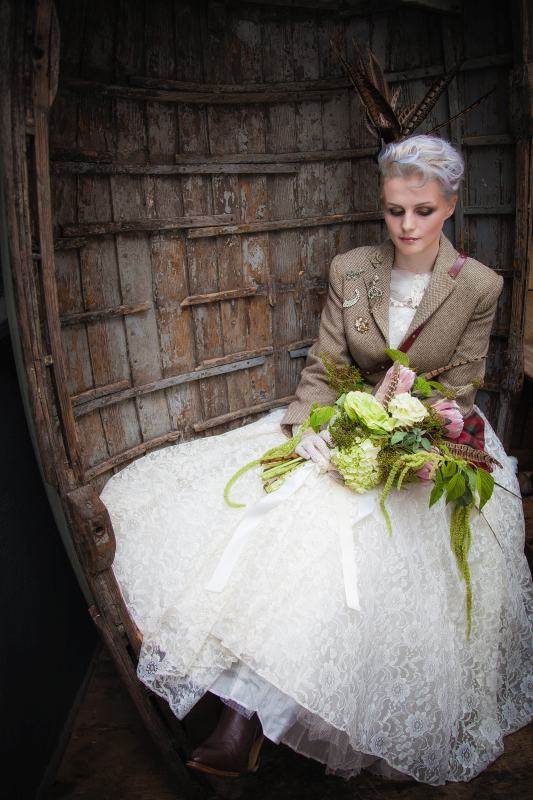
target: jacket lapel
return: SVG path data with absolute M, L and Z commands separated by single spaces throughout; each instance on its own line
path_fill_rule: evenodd
M 438 254 L 433 267 L 431 278 L 413 318 L 405 334 L 404 340 L 434 313 L 454 289 L 455 281 L 447 272 L 456 260 L 458 253 L 448 238 L 441 231 Z M 376 247 L 370 256 L 371 267 L 362 275 L 368 292 L 373 285 L 382 291 L 382 296 L 378 299 L 373 301 L 369 298 L 369 307 L 373 317 L 385 340 L 388 344 L 390 289 L 390 274 L 394 259 L 395 249 L 391 239 L 387 239 Z
M 387 239 L 375 248 L 370 257 L 371 267 L 362 275 L 368 292 L 374 287 L 382 291 L 382 296 L 378 299 L 368 301 L 370 311 L 386 342 L 388 342 L 389 310 L 390 294 L 390 272 L 394 258 L 394 246 L 391 240 Z
M 431 316 L 445 300 L 456 286 L 456 281 L 447 273 L 457 258 L 458 254 L 449 239 L 441 232 L 439 250 L 433 268 L 431 278 L 413 318 L 405 334 L 404 339 L 406 338 Z

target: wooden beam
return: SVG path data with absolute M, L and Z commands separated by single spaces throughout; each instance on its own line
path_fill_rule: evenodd
M 316 337 L 314 338 L 308 338 L 291 342 L 290 344 L 286 345 L 286 349 L 290 352 L 292 350 L 300 349 L 304 347 L 308 347 L 312 345 L 316 341 Z
M 246 416 L 256 414 L 283 405 L 290 403 L 297 398 L 293 395 L 268 401 L 244 408 L 215 417 L 193 425 L 194 430 L 198 433 L 227 423 Z
M 235 219 L 235 215 L 229 214 L 221 214 L 217 215 L 209 215 L 182 217 L 178 217 L 171 219 L 142 219 L 113 222 L 98 222 L 78 224 L 67 224 L 62 226 L 62 233 L 64 237 L 94 236 L 134 232 L 168 230 L 192 228 L 216 224 L 232 223 Z
M 263 231 L 277 231 L 296 228 L 312 227 L 324 225 L 329 225 L 360 221 L 379 220 L 383 218 L 383 212 L 371 211 L 367 212 L 360 212 L 293 219 L 249 223 L 232 225 L 207 227 L 195 230 L 188 230 L 187 238 L 199 238 L 233 234 L 252 233 Z
M 463 146 L 475 147 L 484 146 L 489 146 L 510 145 L 514 144 L 514 140 L 512 136 L 508 134 L 494 134 L 492 135 L 483 135 L 463 137 L 462 142 Z
M 203 360 L 196 369 L 201 369 L 218 366 L 240 360 L 251 358 L 258 356 L 269 356 L 273 354 L 274 350 L 272 346 L 265 347 L 252 350 L 242 351 L 219 357 Z
M 121 453 L 116 454 L 111 458 L 97 464 L 85 470 L 84 477 L 86 484 L 95 478 L 143 455 L 152 450 L 162 446 L 176 441 L 184 435 L 179 431 L 173 431 L 140 444 Z
M 348 88 L 352 85 L 349 79 L 344 77 L 336 78 L 286 82 L 254 82 L 235 84 L 237 83 L 208 83 L 174 80 L 156 77 L 136 76 L 129 76 L 129 85 L 151 89 L 162 89 L 172 91 L 215 94 L 234 94 L 259 93 L 271 91 L 298 92 L 312 90 L 328 90 L 333 91 Z
M 84 237 L 74 237 L 72 238 L 59 238 L 54 241 L 54 250 L 59 251 L 74 249 L 80 249 L 88 244 L 88 239 Z
M 90 400 L 116 392 L 130 387 L 131 385 L 129 380 L 121 380 L 116 382 L 92 388 L 71 396 L 71 401 L 74 406 L 79 405 Z
M 240 288 L 205 294 L 192 295 L 185 298 L 180 304 L 181 307 L 218 302 L 256 295 L 257 293 L 257 287 L 242 287 Z
M 317 100 L 329 97 L 333 91 L 345 91 L 350 88 L 347 84 L 345 89 L 317 88 L 293 91 L 289 83 L 283 90 L 264 90 L 256 92 L 245 92 L 237 91 L 225 92 L 199 91 L 185 91 L 173 89 L 146 88 L 102 83 L 96 81 L 77 79 L 66 79 L 61 86 L 61 93 L 68 93 L 84 92 L 97 94 L 103 97 L 121 97 L 133 100 L 155 102 L 195 104 L 229 104 L 233 105 L 252 104 L 265 104 L 285 102 L 299 102 L 311 100 Z
M 53 173 L 114 175 L 122 174 L 133 175 L 152 175 L 167 176 L 187 174 L 292 174 L 297 173 L 297 167 L 287 163 L 275 164 L 227 163 L 187 164 L 183 165 L 175 164 L 151 164 L 145 165 L 133 164 L 74 161 L 69 162 L 55 161 L 52 166 Z
M 419 8 L 444 14 L 457 15 L 462 13 L 462 4 L 457 0 L 401 0 L 401 2 L 404 6 Z
M 305 346 L 303 347 L 289 350 L 289 355 L 291 359 L 299 358 L 302 357 L 306 357 L 309 350 L 310 346 Z
M 80 417 L 97 409 L 110 406 L 128 399 L 148 394 L 178 385 L 254 367 L 265 363 L 265 356 L 251 358 L 237 359 L 217 366 L 205 368 L 196 368 L 194 371 L 160 379 L 156 381 L 136 386 L 83 403 L 75 409 L 75 416 Z
M 183 437 L 183 433 L 179 431 L 173 431 L 138 445 L 114 456 L 86 470 L 84 476 L 85 483 L 87 482 L 152 450 L 177 441 Z M 256 414 L 283 405 L 288 404 L 294 400 L 296 396 L 287 396 L 262 403 L 212 418 L 194 425 L 195 432 L 201 432 L 211 428 L 245 416 Z
M 467 206 L 463 207 L 463 215 L 511 215 L 515 214 L 515 205 L 510 205 L 488 206 Z
M 104 319 L 135 314 L 143 312 L 151 308 L 151 302 L 146 301 L 133 305 L 123 305 L 95 310 L 94 311 L 78 312 L 60 316 L 61 325 L 66 326 L 95 322 Z
M 225 167 L 234 164 L 254 165 L 271 164 L 276 165 L 318 161 L 343 160 L 371 157 L 380 151 L 378 147 L 361 147 L 335 150 L 324 150 L 283 153 L 233 153 L 218 155 L 203 153 L 186 154 L 180 153 L 175 155 L 175 165 L 196 165 L 201 166 L 220 165 Z M 55 149 L 53 153 L 53 170 L 59 172 L 69 172 L 86 171 L 86 165 L 90 165 L 92 171 L 110 175 L 115 168 L 116 159 L 111 153 L 91 151 Z M 149 175 L 153 169 L 158 170 L 155 174 L 174 174 L 172 165 L 130 164 L 122 163 L 117 166 L 127 168 L 127 174 L 145 174 L 146 169 Z
M 293 163 L 338 160 L 347 160 L 372 157 L 380 151 L 378 147 L 355 148 L 335 150 L 304 151 L 283 153 L 247 153 L 216 155 L 204 154 L 175 154 L 176 163 L 198 164 L 249 163 L 265 164 L 270 163 Z
M 261 104 L 287 102 L 298 102 L 327 98 L 332 92 L 350 91 L 349 81 L 342 81 L 346 85 L 341 85 L 336 81 L 332 84 L 327 81 L 307 81 L 303 83 L 310 88 L 294 88 L 292 83 L 280 84 L 284 88 L 271 89 L 268 84 L 260 84 L 264 87 L 257 91 L 245 91 L 241 85 L 225 91 L 213 90 L 213 84 L 206 84 L 207 92 L 203 86 L 200 90 L 184 90 L 180 88 L 158 88 L 162 83 L 156 79 L 150 79 L 151 87 L 109 84 L 85 79 L 66 78 L 61 85 L 61 92 L 88 92 L 106 96 L 124 97 L 131 100 L 172 103 L 199 104 Z M 390 84 L 440 75 L 445 71 L 443 65 L 436 64 L 421 68 L 384 73 L 386 78 Z M 511 53 L 472 59 L 464 62 L 460 71 L 480 70 L 489 67 L 503 66 L 512 63 Z M 148 79 L 135 75 L 136 82 Z M 169 81 L 163 81 L 167 86 Z
M 81 451 L 72 406 L 68 392 L 68 384 L 61 335 L 53 240 L 52 201 L 50 184 L 48 122 L 51 90 L 55 87 L 51 84 L 50 59 L 56 55 L 50 52 L 51 36 L 53 25 L 53 8 L 51 3 L 40 0 L 35 5 L 35 28 L 33 54 L 32 104 L 34 120 L 34 137 L 35 203 L 36 207 L 35 220 L 36 235 L 41 256 L 41 269 L 44 321 L 47 331 L 53 366 L 50 375 L 66 458 L 71 468 L 74 480 L 80 480 L 83 468 Z M 56 454 L 58 460 L 62 457 Z

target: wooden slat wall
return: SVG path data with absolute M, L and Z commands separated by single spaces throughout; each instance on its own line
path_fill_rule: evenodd
M 431 113 L 421 133 L 497 84 L 497 91 L 469 115 L 440 132 L 464 149 L 468 179 L 456 216 L 458 230 L 450 221 L 444 232 L 478 259 L 502 271 L 506 279 L 491 348 L 487 383 L 498 387 L 504 367 L 510 316 L 511 277 L 514 241 L 515 150 L 504 112 L 512 49 L 511 28 L 505 10 L 473 0 L 464 3 L 464 18 L 405 8 L 372 15 L 339 15 L 330 9 L 171 0 L 66 2 L 58 2 L 62 39 L 60 90 L 51 117 L 51 147 L 60 159 L 84 161 L 83 171 L 52 169 L 55 236 L 60 239 L 65 225 L 227 214 L 236 225 L 371 211 L 370 218 L 305 227 L 201 236 L 202 229 L 126 232 L 85 237 L 72 248 L 55 250 L 61 316 L 149 302 L 148 310 L 62 327 L 69 391 L 79 408 L 76 418 L 87 474 L 105 483 L 106 463 L 116 469 L 151 443 L 214 434 L 253 419 L 236 413 L 248 408 L 263 409 L 294 392 L 305 357 L 305 344 L 316 336 L 331 258 L 353 246 L 380 241 L 386 234 L 379 212 L 377 167 L 370 153 L 377 143 L 365 127 L 358 97 L 342 80 L 344 75 L 329 46 L 330 37 L 345 43 L 347 58 L 353 58 L 352 34 L 369 44 L 387 71 L 402 80 L 402 102 L 418 101 L 441 69 L 461 54 L 470 60 Z M 152 94 L 167 81 L 188 82 L 196 96 L 198 85 L 248 86 L 323 83 L 320 94 L 262 103 L 209 103 L 160 100 L 66 88 L 69 80 L 96 81 L 103 85 L 128 86 L 130 76 L 134 85 L 150 85 Z M 91 174 L 90 159 L 111 159 L 112 166 L 170 165 L 232 156 L 234 162 L 262 153 L 271 164 L 288 153 L 299 154 L 289 173 L 165 173 L 160 169 L 133 174 L 117 169 Z M 244 367 L 142 393 L 127 391 L 207 366 L 231 362 L 234 353 Z M 477 400 L 495 422 L 499 411 L 499 393 L 484 391 Z M 181 305 L 185 298 L 243 289 L 238 297 Z M 113 391 L 122 392 L 120 402 L 94 403 L 83 412 L 83 398 L 112 397 Z M 340 151 L 337 157 L 307 160 L 305 153 Z M 265 354 L 248 367 L 245 357 L 258 352 Z

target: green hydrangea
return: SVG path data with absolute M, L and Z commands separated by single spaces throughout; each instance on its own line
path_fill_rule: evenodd
M 380 481 L 381 477 L 377 458 L 380 448 L 374 444 L 370 438 L 357 437 L 355 443 L 349 448 L 345 450 L 335 449 L 332 453 L 331 460 L 343 477 L 347 486 L 355 492 L 362 493 L 376 486 Z

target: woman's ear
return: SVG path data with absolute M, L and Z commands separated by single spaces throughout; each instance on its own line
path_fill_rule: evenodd
M 446 218 L 450 217 L 454 212 L 458 197 L 459 196 L 455 195 L 451 198 L 449 209 Z

